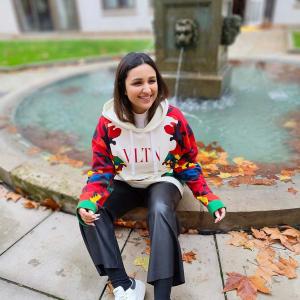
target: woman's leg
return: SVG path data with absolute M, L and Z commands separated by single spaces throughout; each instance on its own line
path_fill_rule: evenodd
M 179 224 L 176 215 L 176 208 L 181 198 L 181 195 L 177 187 L 171 183 L 167 182 L 160 182 L 150 186 L 147 193 L 148 213 L 147 221 L 150 233 L 151 247 L 151 252 L 147 282 L 154 285 L 156 294 L 165 294 L 166 291 L 171 291 L 171 286 L 179 285 L 184 283 L 184 273 L 180 246 L 178 241 L 179 229 Z M 157 297 L 155 299 L 166 299 Z
M 130 286 L 131 282 L 128 277 L 125 271 L 119 247 L 115 235 L 114 226 L 113 224 L 114 220 L 124 215 L 128 211 L 143 204 L 143 193 L 139 192 L 139 189 L 133 188 L 126 183 L 119 181 L 114 181 L 114 190 L 103 206 L 98 212 L 100 216 L 98 220 L 94 222 L 95 226 L 96 227 L 79 225 L 82 236 L 88 251 L 93 261 L 98 272 L 101 276 L 108 275 L 114 287 L 121 286 L 126 290 Z

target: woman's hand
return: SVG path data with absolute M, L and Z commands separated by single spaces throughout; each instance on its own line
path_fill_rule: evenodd
M 219 209 L 215 212 L 215 218 L 216 216 L 215 223 L 221 222 L 220 221 L 225 217 L 226 213 L 226 210 L 224 207 Z
M 79 208 L 78 213 L 80 214 L 81 218 L 84 222 L 84 223 L 88 225 L 95 226 L 95 224 L 93 222 L 99 219 L 100 214 L 95 214 L 93 211 L 84 209 L 85 208 Z

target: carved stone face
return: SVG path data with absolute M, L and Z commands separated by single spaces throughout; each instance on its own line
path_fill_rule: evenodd
M 176 46 L 181 47 L 185 47 L 193 45 L 196 42 L 198 34 L 198 30 L 197 25 L 195 21 L 191 19 L 180 19 L 176 21 L 175 26 L 175 38 Z

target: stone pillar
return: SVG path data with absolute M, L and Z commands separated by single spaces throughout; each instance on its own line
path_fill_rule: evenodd
M 185 98 L 189 97 L 214 99 L 219 98 L 228 85 L 230 78 L 230 69 L 227 63 L 227 46 L 221 46 L 221 40 L 224 11 L 223 0 L 155 0 L 154 5 L 154 25 L 156 44 L 155 49 L 156 57 L 156 61 L 169 87 L 171 94 L 174 94 L 177 67 L 180 50 L 176 45 L 175 27 L 179 20 L 186 19 L 192 20 L 196 25 L 196 40 L 189 46 L 184 49 L 181 72 L 178 91 L 179 98 Z

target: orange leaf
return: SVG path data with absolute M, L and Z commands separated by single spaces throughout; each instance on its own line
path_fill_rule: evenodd
M 41 149 L 37 147 L 32 147 L 28 149 L 27 152 L 28 155 L 34 155 L 41 152 Z
M 253 241 L 251 240 L 249 240 L 248 235 L 247 233 L 241 231 L 241 232 L 236 231 L 232 231 L 228 233 L 231 235 L 232 239 L 227 243 L 237 247 L 241 246 L 245 247 L 244 248 L 252 250 L 254 247 Z
M 141 237 L 149 237 L 149 231 L 147 230 L 141 229 L 139 230 L 138 231 L 138 232 Z
M 267 286 L 266 288 L 265 282 L 262 278 L 262 277 L 255 275 L 253 275 L 248 277 L 250 281 L 254 284 L 258 291 L 259 291 L 266 294 L 270 294 L 271 292 L 269 288 Z
M 50 198 L 48 198 L 44 199 L 41 203 L 41 205 L 51 209 L 54 211 L 60 210 L 61 206 L 54 200 Z
M 290 227 L 289 228 L 283 231 L 282 234 L 287 236 L 296 237 L 296 238 L 300 237 L 300 231 L 294 228 Z
M 230 291 L 238 288 L 240 282 L 244 276 L 244 275 L 234 272 L 229 272 L 227 273 L 228 277 L 225 284 L 223 291 L 224 292 Z
M 22 196 L 19 194 L 13 192 L 9 192 L 4 196 L 6 199 L 7 200 L 11 200 L 15 202 L 17 202 Z
M 259 230 L 252 228 L 251 227 L 252 234 L 255 238 L 264 240 L 267 239 L 267 236 L 264 231 Z
M 288 189 L 288 193 L 289 192 L 295 195 L 298 193 L 298 190 L 294 189 L 293 187 L 289 187 Z
M 273 228 L 265 227 L 262 229 L 266 234 L 270 235 L 270 239 L 280 239 L 281 235 L 281 233 L 278 228 Z
M 144 251 L 145 254 L 150 255 L 151 250 L 150 245 L 149 247 L 148 245 Z
M 273 271 L 268 269 L 269 268 L 262 267 L 258 267 L 255 274 L 256 275 L 263 278 L 266 281 L 271 284 L 272 280 L 272 276 L 277 276 L 278 274 Z
M 237 290 L 237 295 L 241 297 L 242 300 L 255 300 L 257 295 L 257 289 L 255 285 L 247 278 L 249 277 L 243 277 L 241 281 Z
M 182 254 L 182 260 L 188 263 L 192 263 L 193 260 L 196 260 L 196 253 L 192 251 L 188 251 L 190 252 L 186 252 Z
M 135 228 L 136 222 L 137 221 L 129 221 L 131 220 L 126 221 L 122 219 L 117 219 L 114 223 L 115 225 L 124 227 L 129 228 Z
M 34 201 L 28 200 L 24 200 L 23 205 L 25 208 L 31 209 L 35 209 L 39 207 L 39 203 L 38 203 Z
M 298 264 L 295 260 L 290 257 L 289 256 L 289 260 L 283 258 L 279 256 L 279 261 L 277 265 L 282 271 L 283 275 L 284 275 L 290 279 L 298 277 L 297 276 L 295 269 L 297 268 Z
M 256 298 L 257 293 L 257 289 L 256 287 L 248 277 L 235 272 L 230 272 L 232 273 L 227 273 L 228 277 L 224 288 L 223 291 L 224 292 L 230 291 L 234 289 L 237 289 L 237 294 L 244 300 L 255 300 Z

